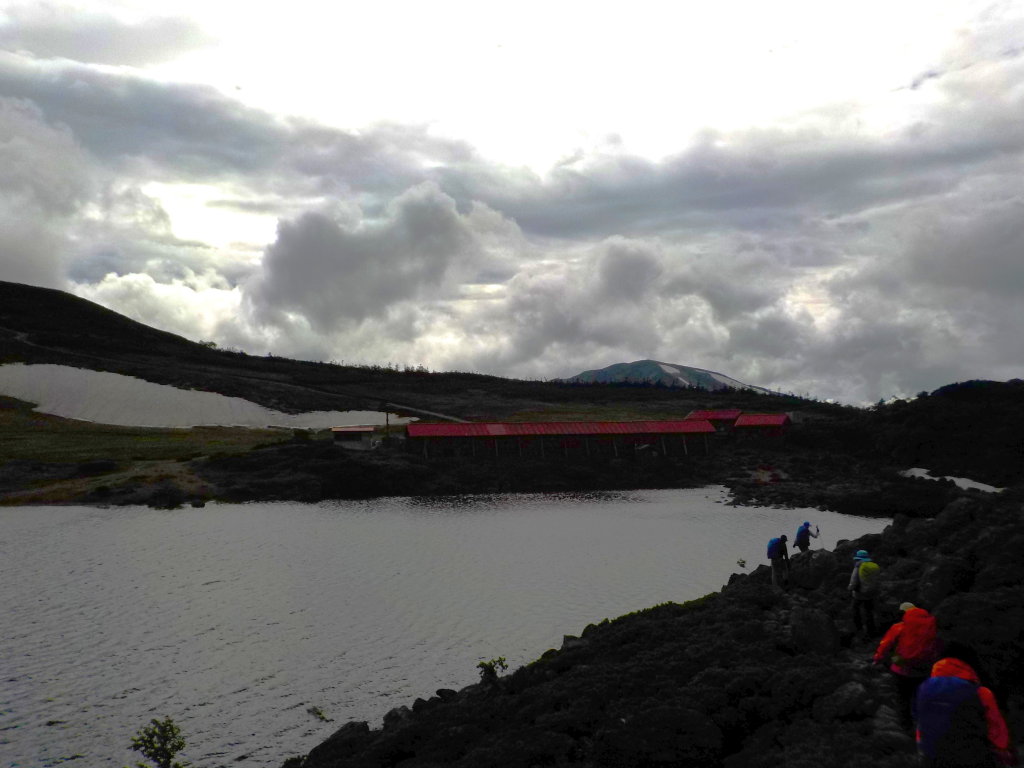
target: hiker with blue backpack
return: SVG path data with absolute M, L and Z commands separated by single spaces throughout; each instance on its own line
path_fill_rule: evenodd
M 952 642 L 945 650 L 944 656 L 931 667 L 930 676 L 919 686 L 914 704 L 914 716 L 920 765 L 930 768 L 991 768 L 995 766 L 1017 766 L 1018 760 L 1006 723 L 991 689 L 981 684 L 976 654 L 971 648 Z
M 854 566 L 848 587 L 853 599 L 853 617 L 856 633 L 860 632 L 866 622 L 867 628 L 867 636 L 871 638 L 876 636 L 876 632 L 874 616 L 874 602 L 878 589 L 880 567 L 872 561 L 868 552 L 864 550 L 858 550 L 854 558 Z
M 771 563 L 771 578 L 773 586 L 780 586 L 784 589 L 788 587 L 790 564 L 786 542 L 788 536 L 782 535 L 781 537 L 770 539 L 767 550 L 767 555 Z
M 810 522 L 804 522 L 797 532 L 794 543 L 796 547 L 803 553 L 807 552 L 810 546 L 810 538 L 819 538 L 820 530 L 817 525 L 814 532 L 811 531 L 811 526 Z

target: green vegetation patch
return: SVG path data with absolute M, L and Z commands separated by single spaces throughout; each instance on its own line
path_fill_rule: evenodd
M 214 453 L 233 454 L 245 452 L 257 446 L 292 439 L 292 430 L 256 429 L 236 427 L 196 427 L 185 429 L 127 427 L 107 425 L 61 418 L 33 411 L 33 404 L 7 397 L 0 397 L 0 462 L 18 460 L 48 463 L 82 463 L 100 460 L 115 461 L 189 460 Z

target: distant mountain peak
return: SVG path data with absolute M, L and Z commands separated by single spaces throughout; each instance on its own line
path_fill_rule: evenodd
M 617 363 L 601 369 L 589 370 L 568 378 L 556 380 L 568 383 L 636 383 L 658 384 L 671 387 L 697 387 L 710 391 L 726 389 L 743 389 L 767 393 L 771 391 L 763 387 L 747 384 L 715 371 L 678 364 L 672 364 L 654 360 L 641 360 L 628 363 Z

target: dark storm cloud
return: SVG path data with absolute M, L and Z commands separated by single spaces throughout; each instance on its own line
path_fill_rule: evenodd
M 985 209 L 950 210 L 946 208 L 929 213 L 928 222 L 918 234 L 909 251 L 908 278 L 914 281 L 964 288 L 996 296 L 1024 299 L 1024 196 L 1019 195 Z M 1016 191 L 1024 193 L 1024 184 Z
M 140 66 L 173 60 L 184 53 L 211 45 L 214 41 L 193 20 L 175 17 L 152 18 L 133 24 L 127 24 L 110 15 L 59 5 L 35 3 L 28 5 L 11 7 L 6 10 L 7 21 L 0 25 L 0 49 L 28 52 L 42 58 L 63 58 L 98 64 Z
M 32 101 L 51 122 L 67 125 L 81 144 L 106 163 L 115 165 L 123 172 L 166 181 L 210 182 L 240 180 L 260 197 L 266 192 L 305 196 L 340 195 L 361 191 L 391 197 L 426 178 L 424 163 L 459 164 L 474 154 L 466 143 L 430 137 L 424 127 L 381 124 L 359 133 L 330 128 L 305 120 L 279 118 L 229 98 L 207 86 L 158 83 L 137 75 L 105 72 L 81 65 L 34 61 L 17 56 L 0 54 L 0 93 Z
M 756 130 L 726 134 L 707 131 L 683 152 L 656 163 L 614 149 L 554 168 L 547 177 L 485 161 L 467 143 L 433 137 L 422 127 L 378 125 L 360 132 L 344 131 L 301 120 L 282 119 L 239 103 L 208 87 L 156 83 L 137 76 L 101 72 L 82 66 L 46 64 L 9 56 L 0 60 L 0 91 L 35 102 L 50 121 L 68 125 L 80 142 L 97 156 L 153 178 L 198 182 L 230 179 L 248 186 L 260 206 L 270 197 L 359 196 L 367 214 L 379 212 L 390 199 L 424 180 L 434 180 L 462 208 L 477 200 L 515 220 L 527 235 L 571 239 L 734 228 L 755 232 L 788 232 L 821 219 L 945 193 L 967 173 L 979 172 L 1024 148 L 1024 132 L 1014 129 L 1024 104 L 1020 96 L 957 93 L 928 120 L 884 140 L 831 133 L 825 128 L 796 131 Z

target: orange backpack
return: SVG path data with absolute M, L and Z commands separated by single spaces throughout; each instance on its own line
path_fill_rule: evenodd
M 935 617 L 922 608 L 914 608 L 905 612 L 893 662 L 899 665 L 928 670 L 934 662 L 938 660 L 938 647 L 937 626 Z

